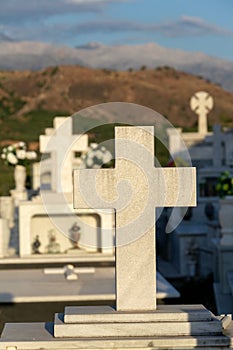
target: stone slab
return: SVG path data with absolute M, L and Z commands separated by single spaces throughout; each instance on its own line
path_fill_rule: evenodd
M 172 322 L 177 321 L 181 322 L 190 321 L 190 322 L 197 321 L 209 321 L 213 318 L 211 312 L 206 309 L 203 305 L 158 305 L 158 307 L 155 311 L 141 312 L 127 312 L 117 311 L 113 308 L 109 306 L 70 306 L 65 308 L 64 319 L 64 323 L 113 323 L 136 322 Z
M 0 350 L 4 350 L 8 349 L 12 346 L 14 350 L 42 350 L 62 350 L 93 349 L 97 350 L 108 349 L 116 349 L 120 350 L 131 349 L 150 350 L 170 348 L 171 349 L 185 349 L 190 348 L 209 349 L 213 347 L 216 350 L 233 346 L 232 335 L 233 337 L 233 331 L 232 326 L 228 327 L 227 336 L 181 336 L 152 337 L 144 338 L 120 338 L 120 337 L 108 339 L 89 339 L 85 338 L 75 339 L 53 338 L 53 323 L 13 323 L 5 325 L 0 342 Z
M 103 268 L 95 268 L 95 273 L 90 275 L 90 273 L 81 273 L 78 277 L 78 281 L 67 281 L 63 274 L 57 274 L 47 275 L 43 273 L 43 269 L 4 270 L 0 270 L 0 302 L 5 303 L 12 302 L 16 303 L 33 302 L 44 302 L 75 301 L 81 301 L 106 300 L 114 301 L 116 297 L 115 292 L 115 268 L 111 267 L 107 267 Z M 172 298 L 179 297 L 179 294 L 175 288 L 157 272 L 157 291 L 156 295 L 157 299 Z M 28 285 L 33 286 L 28 289 Z
M 54 331 L 54 336 L 61 338 L 97 338 L 120 337 L 140 337 L 171 336 L 185 336 L 189 335 L 193 336 L 200 335 L 222 335 L 222 325 L 220 321 L 216 319 L 212 319 L 211 321 L 181 322 L 177 321 L 171 322 L 162 321 L 158 322 L 130 322 L 131 313 L 129 316 L 129 321 L 122 323 L 90 323 L 68 324 L 64 323 L 64 314 L 55 314 Z
M 66 271 L 66 266 L 62 268 L 46 268 L 43 270 L 44 274 L 52 275 L 55 274 L 64 274 Z M 95 268 L 90 267 L 76 268 L 74 266 L 74 273 L 79 274 L 83 274 L 83 273 L 87 274 L 91 274 L 95 273 Z
M 0 270 L 0 301 L 4 303 L 12 302 L 16 303 L 41 302 L 76 301 L 111 300 L 115 300 L 114 268 L 96 268 L 96 272 L 92 275 L 83 273 L 79 275 L 79 279 L 76 281 L 67 281 L 64 275 L 59 274 L 47 275 L 43 273 L 43 269 L 21 270 Z
M 39 255 L 33 255 L 26 257 L 8 257 L 0 259 L 0 266 L 5 265 L 9 266 L 20 265 L 27 265 L 31 267 L 34 265 L 42 264 L 46 264 L 47 266 L 56 264 L 79 263 L 103 263 L 101 262 L 111 263 L 115 261 L 115 257 L 113 255 L 100 253 L 90 253 L 86 252 L 85 254 L 79 254 L 71 256 L 67 256 L 67 254 L 61 254 L 45 255 L 47 254 Z
M 1 215 L 0 218 L 0 258 L 1 258 L 8 255 L 8 246 L 10 238 L 10 229 L 8 224 L 8 220 L 1 218 Z
M 175 298 L 179 298 L 180 296 L 180 294 L 163 276 L 157 270 L 156 275 L 156 280 L 157 284 L 156 291 L 156 298 L 158 299 Z

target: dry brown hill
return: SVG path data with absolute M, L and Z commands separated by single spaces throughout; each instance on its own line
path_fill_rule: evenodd
M 104 69 L 98 70 L 75 66 L 59 66 L 35 72 L 28 71 L 0 72 L 0 124 L 1 128 L 0 139 L 24 139 L 32 141 L 36 139 L 44 127 L 48 127 L 53 116 L 57 114 L 68 115 L 95 104 L 114 101 L 123 101 L 137 103 L 152 108 L 165 116 L 176 126 L 180 126 L 191 129 L 196 127 L 198 117 L 190 110 L 189 103 L 190 97 L 199 90 L 205 90 L 213 96 L 215 103 L 214 109 L 209 116 L 209 124 L 219 123 L 229 126 L 233 126 L 233 94 L 225 91 L 220 87 L 201 78 L 166 67 L 150 70 L 143 67 L 138 71 L 119 72 Z
M 190 97 L 199 90 L 204 90 L 208 92 L 214 97 L 215 105 L 214 109 L 209 116 L 209 124 L 220 123 L 226 126 L 233 126 L 233 94 L 225 91 L 220 87 L 209 82 L 199 77 L 194 76 L 166 67 L 150 70 L 143 67 L 138 71 L 119 72 L 104 69 L 100 70 L 90 69 L 77 66 L 59 66 L 34 72 L 28 71 L 0 71 L 0 148 L 17 140 L 23 140 L 30 143 L 30 147 L 34 149 L 38 146 L 37 141 L 40 134 L 44 132 L 44 128 L 52 126 L 52 120 L 55 115 L 69 115 L 86 107 L 101 103 L 113 101 L 123 101 L 137 103 L 152 108 L 165 116 L 176 126 L 180 126 L 190 130 L 195 129 L 197 122 L 197 116 L 190 110 L 189 103 Z M 8 194 L 9 190 L 13 185 L 13 170 L 0 162 L 0 194 Z M 143 124 L 151 125 L 151 120 L 146 120 L 144 115 Z M 167 155 L 163 155 L 165 164 L 167 160 Z M 141 120 L 135 120 L 135 124 L 140 124 Z

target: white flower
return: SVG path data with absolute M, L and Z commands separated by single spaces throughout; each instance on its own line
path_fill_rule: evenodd
M 102 159 L 103 153 L 99 150 L 98 150 L 95 155 L 98 159 Z
M 95 154 L 95 152 L 94 151 L 90 151 L 89 153 L 88 151 L 87 158 L 93 159 L 91 158 L 94 158 Z
M 10 152 L 12 152 L 14 150 L 13 146 L 8 146 L 8 149 L 6 149 Z
M 98 145 L 97 143 L 91 143 L 90 146 L 90 148 L 94 150 L 95 149 L 99 146 Z
M 18 143 L 19 147 L 23 147 L 21 148 L 25 147 L 25 142 L 22 142 L 22 141 Z
M 18 163 L 17 157 L 12 153 L 8 153 L 7 158 L 7 160 L 10 164 L 15 165 Z
M 24 150 L 17 150 L 16 153 L 17 158 L 21 160 L 24 160 L 26 157 L 26 151 Z
M 26 153 L 26 157 L 28 160 L 32 160 L 37 158 L 37 156 L 36 152 L 32 151 L 30 151 Z
M 112 154 L 107 150 L 105 146 L 100 146 L 96 143 L 91 143 L 89 147 L 89 151 L 88 152 L 81 155 L 81 159 L 83 163 L 83 167 L 90 168 L 100 168 L 104 163 L 108 163 L 112 158 Z
M 3 148 L 2 152 L 5 153 L 7 153 L 7 148 Z
M 6 159 L 6 154 L 1 154 L 1 158 L 4 159 Z
M 112 158 L 112 156 L 110 152 L 106 152 L 103 156 L 103 163 L 108 163 Z
M 89 167 L 91 167 L 93 164 L 93 159 L 88 158 L 86 161 L 86 165 Z

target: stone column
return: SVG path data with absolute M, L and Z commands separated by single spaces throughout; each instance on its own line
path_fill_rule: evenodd
M 229 196 L 224 199 L 221 199 L 220 202 L 219 218 L 221 227 L 221 245 L 224 246 L 232 246 L 233 248 L 233 196 Z
M 7 220 L 5 219 L 0 218 L 0 258 L 6 257 L 8 255 L 8 251 L 10 238 L 10 231 Z

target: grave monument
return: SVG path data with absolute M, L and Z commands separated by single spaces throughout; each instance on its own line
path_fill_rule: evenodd
M 198 121 L 198 133 L 206 135 L 208 133 L 207 114 L 212 110 L 213 106 L 213 98 L 207 93 L 202 91 L 195 93 L 192 97 L 190 101 L 190 105 L 191 109 L 197 113 L 199 118 Z
M 78 160 L 81 160 L 74 154 L 88 151 L 88 134 L 74 134 L 73 129 L 73 119 L 70 117 L 55 117 L 53 121 L 53 128 L 46 128 L 44 135 L 40 135 L 39 145 L 42 156 L 42 161 L 33 167 L 37 175 L 34 178 L 34 186 L 40 186 L 40 192 L 38 196 L 29 201 L 21 202 L 19 206 L 19 253 L 20 257 L 32 257 L 39 258 L 52 253 L 54 259 L 59 257 L 54 255 L 70 255 L 73 257 L 86 253 L 101 253 L 113 255 L 113 220 L 112 212 L 108 211 L 104 211 L 98 212 L 91 209 L 81 211 L 78 216 L 72 205 L 72 170 L 75 166 L 79 166 Z M 80 226 L 79 249 L 73 249 L 75 237 L 71 229 L 74 225 L 78 221 Z M 36 255 L 32 247 L 37 236 L 40 242 L 40 256 Z M 56 241 L 56 249 L 54 241 L 49 243 L 51 230 L 53 230 Z M 108 234 L 110 230 L 112 234 Z
M 50 153 L 51 157 L 51 165 L 50 169 L 51 173 L 51 190 L 60 193 L 72 193 L 72 166 L 75 152 L 82 152 L 88 150 L 88 135 L 74 135 L 72 129 L 72 118 L 62 117 L 56 117 L 53 122 L 54 126 L 54 129 L 49 128 L 45 130 L 45 135 L 40 135 L 40 153 Z M 41 165 L 43 171 L 43 157 Z
M 233 154 L 232 132 L 228 131 L 223 132 L 218 124 L 213 126 L 213 132 L 208 132 L 208 115 L 213 108 L 214 104 L 213 97 L 208 93 L 204 91 L 199 91 L 192 96 L 190 100 L 190 107 L 198 118 L 198 128 L 197 132 L 183 132 L 181 128 L 177 129 L 167 129 L 169 140 L 169 150 L 175 162 L 183 158 L 183 154 L 184 144 L 187 148 L 192 160 L 192 164 L 198 168 L 198 175 L 197 179 L 198 191 L 198 207 L 191 209 L 192 215 L 189 220 L 183 221 L 181 225 L 177 227 L 172 238 L 172 246 L 170 260 L 181 276 L 190 276 L 190 269 L 191 265 L 195 265 L 193 269 L 192 275 L 207 276 L 211 273 L 217 274 L 214 270 L 216 265 L 215 252 L 215 248 L 213 242 L 218 235 L 218 228 L 219 224 L 218 220 L 219 202 L 215 189 L 218 178 L 223 171 L 229 170 L 232 163 L 230 154 Z
M 207 116 L 213 108 L 214 104 L 213 98 L 208 93 L 203 91 L 199 91 L 192 96 L 190 100 L 190 107 L 193 112 L 198 115 L 198 132 L 183 132 L 182 128 L 172 129 L 167 130 L 169 141 L 169 151 L 173 159 L 178 157 L 182 157 L 183 150 L 182 143 L 188 148 L 193 164 L 200 166 L 206 166 L 207 162 L 211 160 L 213 156 L 212 152 L 212 148 L 208 140 L 212 137 L 212 133 L 208 131 L 208 123 Z
M 16 324 L 7 324 L 4 329 L 0 344 L 0 349 L 67 349 L 153 349 L 168 348 L 173 349 L 202 348 L 229 348 L 233 345 L 231 337 L 231 317 L 217 318 L 201 305 L 156 306 L 155 255 L 155 230 L 154 226 L 155 216 L 154 211 L 156 206 L 188 206 L 195 205 L 195 168 L 155 168 L 153 161 L 154 150 L 153 145 L 153 129 L 149 127 L 117 127 L 116 132 L 116 169 L 80 170 L 74 170 L 74 206 L 80 208 L 114 208 L 116 219 L 116 309 L 108 307 L 67 307 L 64 314 L 56 314 L 54 323 Z M 224 335 L 222 328 L 227 328 Z M 88 186 L 84 186 L 86 180 Z

